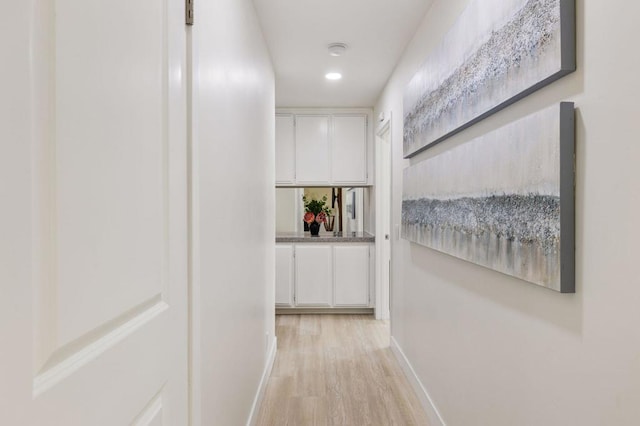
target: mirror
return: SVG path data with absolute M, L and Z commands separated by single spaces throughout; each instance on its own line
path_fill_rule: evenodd
M 363 232 L 364 224 L 364 194 L 365 188 L 352 188 L 311 187 L 307 188 L 276 188 L 276 233 L 304 232 L 304 225 L 303 218 L 305 210 L 303 200 L 303 195 L 309 200 L 321 200 L 326 197 L 326 205 L 330 213 L 329 224 L 320 228 L 320 235 L 342 231 L 344 235 L 354 232 Z M 333 227 L 330 226 L 333 221 Z

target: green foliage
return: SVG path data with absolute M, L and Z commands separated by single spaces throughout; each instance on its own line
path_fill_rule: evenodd
M 324 212 L 327 216 L 331 215 L 331 209 L 326 205 L 327 199 L 327 195 L 323 196 L 321 200 L 312 199 L 310 200 L 303 194 L 303 199 L 305 210 L 305 212 L 310 212 L 316 215 L 321 212 Z

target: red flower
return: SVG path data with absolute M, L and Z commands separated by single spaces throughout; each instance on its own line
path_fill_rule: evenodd
M 318 213 L 315 219 L 317 223 L 325 223 L 327 218 L 325 213 L 321 211 L 321 212 Z
M 315 217 L 313 213 L 311 212 L 306 212 L 303 219 L 307 224 L 311 224 L 314 221 Z

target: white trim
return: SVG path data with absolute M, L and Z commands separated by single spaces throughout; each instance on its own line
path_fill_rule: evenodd
M 294 216 L 296 225 L 295 226 L 295 232 L 304 232 L 303 228 L 304 224 L 301 223 L 305 212 L 304 205 L 302 198 L 304 194 L 304 188 L 294 188 L 295 194 L 296 199 Z
M 275 360 L 277 351 L 277 337 L 274 337 L 260 382 L 257 392 L 252 405 L 249 417 L 247 422 L 247 426 L 256 426 L 257 419 L 266 389 Z
M 407 378 L 411 384 L 419 399 L 429 419 L 429 424 L 435 426 L 447 426 L 443 419 L 433 401 L 402 350 L 393 336 L 391 336 L 391 342 L 390 346 L 392 351 L 399 363 Z
M 382 155 L 382 147 L 384 143 L 382 139 L 383 135 L 387 134 L 388 138 L 392 138 L 392 118 L 391 115 L 377 127 L 375 135 L 375 190 L 375 235 L 377 236 L 375 244 L 375 275 L 374 279 L 375 293 L 375 317 L 379 320 L 386 320 L 390 319 L 390 296 L 389 281 L 383 279 L 384 246 L 385 242 L 384 222 L 385 218 L 389 221 L 390 227 L 391 218 L 389 217 L 390 211 L 391 199 L 383 200 L 383 185 L 390 189 L 391 185 L 391 173 L 388 177 L 388 181 L 383 183 L 382 172 L 382 162 L 384 157 L 391 162 L 391 151 L 385 156 Z M 392 140 L 389 139 L 389 151 L 391 147 Z M 384 210 L 388 213 L 385 215 L 381 214 Z
M 372 118 L 373 113 L 373 109 L 365 107 L 366 108 L 354 107 L 356 108 L 346 107 L 337 108 L 331 107 L 322 107 L 318 108 L 312 107 L 278 107 L 276 110 L 276 114 L 304 114 L 302 115 L 313 114 L 366 114 Z
M 186 28 L 188 40 L 187 47 L 187 59 L 188 73 L 187 77 L 188 109 L 188 170 L 188 217 L 189 297 L 189 323 L 188 330 L 189 352 L 188 366 L 189 382 L 188 398 L 189 402 L 189 426 L 202 426 L 202 351 L 201 288 L 200 273 L 201 269 L 200 252 L 200 170 L 199 163 L 200 153 L 199 144 L 200 140 L 199 109 L 195 103 L 198 99 L 196 95 L 199 91 L 199 79 L 194 77 L 196 72 L 200 67 L 199 51 L 201 47 L 198 42 L 198 38 L 191 27 Z

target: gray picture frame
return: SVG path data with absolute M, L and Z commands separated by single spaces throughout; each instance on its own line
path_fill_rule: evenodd
M 548 4 L 553 3 L 559 10 L 554 9 L 554 17 L 559 23 L 559 29 L 553 33 L 553 37 L 558 37 L 559 56 L 548 54 L 545 60 L 557 61 L 558 67 L 550 71 L 545 68 L 533 81 L 523 79 L 522 83 L 525 87 L 514 87 L 513 93 L 509 93 L 506 98 L 496 90 L 489 90 L 485 93 L 475 90 L 477 81 L 483 82 L 495 77 L 488 73 L 489 77 L 469 74 L 487 72 L 487 68 L 474 70 L 471 65 L 458 74 L 464 75 L 456 80 L 456 71 L 463 68 L 464 62 L 458 57 L 449 58 L 441 52 L 448 51 L 446 41 L 452 43 L 456 40 L 448 40 L 447 36 L 420 68 L 405 90 L 404 103 L 404 121 L 403 152 L 404 158 L 412 157 L 473 125 L 478 122 L 576 70 L 576 43 L 575 0 L 508 0 L 514 2 L 523 2 L 527 5 Z M 430 75 L 435 62 L 450 62 L 449 76 L 441 81 L 439 86 L 424 90 L 425 81 L 443 78 Z M 440 110 L 430 104 L 429 96 L 439 99 L 446 98 L 448 93 L 455 101 L 446 100 L 447 108 L 452 108 L 444 116 L 424 117 Z M 502 41 L 508 43 L 512 35 L 514 56 L 523 53 L 518 50 L 523 43 L 518 38 L 519 32 L 512 29 L 502 36 Z M 508 23 L 496 31 L 492 31 L 489 40 L 471 53 L 469 57 L 473 58 L 473 53 L 493 50 L 484 48 L 504 28 L 510 29 Z M 466 25 L 465 19 L 472 19 L 463 13 L 450 32 Z M 465 96 L 453 93 L 466 83 Z M 474 103 L 478 102 L 479 96 L 484 104 L 474 111 Z M 510 69 L 503 76 L 505 80 L 513 77 Z M 490 80 L 490 83 L 499 86 L 500 81 Z M 536 66 L 535 61 L 527 65 Z M 478 37 L 487 36 L 479 33 Z M 490 57 L 490 52 L 483 57 Z M 460 81 L 466 79 L 473 82 Z
M 404 239 L 562 293 L 575 293 L 575 108 L 573 102 L 563 102 L 532 114 L 405 169 L 403 183 L 402 224 L 401 234 Z
M 560 175 L 561 241 L 560 254 L 561 270 L 560 293 L 575 293 L 575 183 L 576 168 L 575 151 L 575 106 L 573 102 L 560 102 Z

